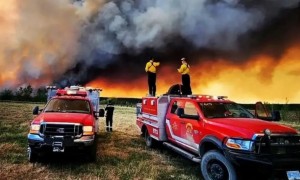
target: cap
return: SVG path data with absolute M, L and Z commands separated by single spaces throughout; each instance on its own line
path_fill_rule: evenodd
M 183 58 L 181 58 L 181 61 L 185 61 L 186 60 L 183 56 Z

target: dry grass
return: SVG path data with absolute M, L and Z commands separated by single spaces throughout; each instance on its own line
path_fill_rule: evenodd
M 35 104 L 8 103 L 0 102 L 0 179 L 117 179 L 134 179 L 138 180 L 143 179 L 201 179 L 201 175 L 199 165 L 188 160 L 164 148 L 154 149 L 149 149 L 145 147 L 145 143 L 139 134 L 135 124 L 135 109 L 130 107 L 116 107 L 114 119 L 114 128 L 112 133 L 105 132 L 105 118 L 99 118 L 100 129 L 98 141 L 97 161 L 93 163 L 88 163 L 82 160 L 84 155 L 76 154 L 54 154 L 43 159 L 38 163 L 33 164 L 28 162 L 26 153 L 27 147 L 27 135 L 30 121 L 33 117 L 32 110 Z
M 134 108 L 128 107 L 116 107 L 113 126 L 115 130 L 111 133 L 105 132 L 105 119 L 100 117 L 99 121 L 100 127 L 99 131 L 97 161 L 93 163 L 87 163 L 84 159 L 83 155 L 77 154 L 56 154 L 50 155 L 43 159 L 38 163 L 33 164 L 28 162 L 26 153 L 27 149 L 27 135 L 29 128 L 29 124 L 33 117 L 32 110 L 35 104 L 8 103 L 0 102 L 0 179 L 94 179 L 123 180 L 132 179 L 136 180 L 163 179 L 202 179 L 199 165 L 190 161 L 171 151 L 163 148 L 155 149 L 149 149 L 145 147 L 145 142 L 139 135 L 135 122 L 136 117 Z M 299 129 L 300 125 L 296 123 L 283 121 L 282 123 L 291 125 Z

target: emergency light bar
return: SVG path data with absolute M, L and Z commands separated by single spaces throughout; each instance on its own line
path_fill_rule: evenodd
M 217 96 L 217 99 L 222 100 L 227 99 L 229 97 L 227 96 Z
M 197 98 L 212 99 L 224 100 L 225 99 L 229 97 L 227 96 L 219 96 L 205 95 L 188 95 L 187 97 L 195 99 Z
M 91 91 L 102 91 L 102 89 L 100 88 L 98 88 L 86 87 L 86 90 Z
M 85 91 L 76 90 L 70 89 L 67 90 L 63 89 L 59 89 L 56 94 L 59 96 L 67 95 L 72 96 L 80 96 L 84 97 L 87 96 L 87 92 Z
M 56 89 L 56 86 L 46 86 L 46 89 Z
M 188 97 L 195 98 L 200 98 L 213 99 L 213 96 L 209 95 L 188 95 Z

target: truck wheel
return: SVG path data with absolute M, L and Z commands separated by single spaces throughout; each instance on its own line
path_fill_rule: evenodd
M 95 139 L 93 145 L 89 147 L 88 148 L 88 161 L 93 162 L 95 162 L 97 158 L 97 135 L 95 135 Z
M 236 174 L 236 172 L 232 164 L 219 152 L 215 150 L 211 150 L 204 154 L 204 155 L 201 161 L 201 171 L 203 176 L 205 180 L 235 180 L 237 179 Z
M 33 163 L 37 161 L 38 156 L 36 152 L 34 152 L 34 151 L 29 145 L 27 152 L 28 150 L 28 158 L 29 162 Z
M 147 129 L 146 128 L 145 135 L 146 146 L 150 148 L 154 147 L 154 140 L 150 135 Z

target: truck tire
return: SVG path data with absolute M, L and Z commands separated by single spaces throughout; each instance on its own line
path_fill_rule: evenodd
M 28 147 L 28 151 L 27 149 L 28 153 L 28 158 L 29 162 L 33 163 L 36 162 L 37 162 L 38 156 L 39 155 L 35 152 L 34 151 L 29 145 Z
M 205 180 L 236 180 L 237 178 L 236 172 L 232 164 L 226 159 L 224 155 L 223 155 L 219 152 L 215 150 L 211 150 L 204 154 L 204 155 L 201 161 L 201 171 L 203 176 Z
M 150 135 L 147 129 L 147 127 L 145 131 L 145 136 L 146 146 L 150 148 L 153 148 L 154 146 L 154 142 L 155 144 L 154 140 Z
M 88 161 L 91 162 L 95 162 L 97 158 L 97 138 L 98 140 L 97 135 L 95 135 L 95 137 L 94 142 L 92 146 L 88 147 Z

